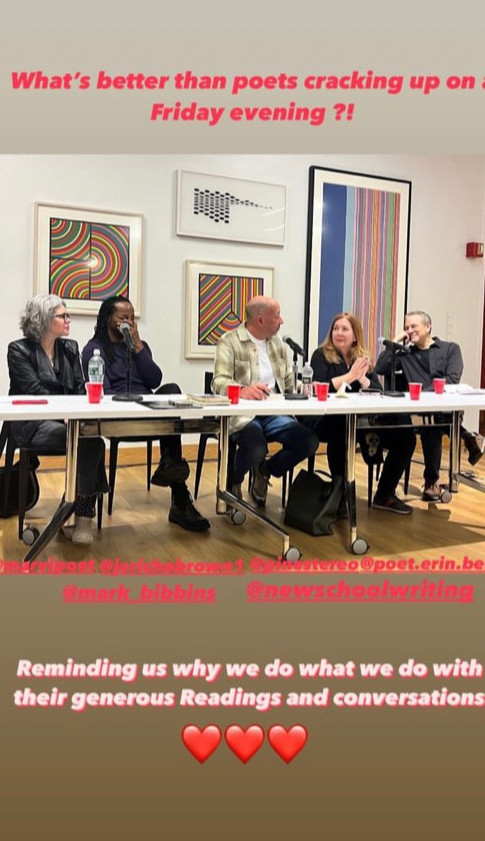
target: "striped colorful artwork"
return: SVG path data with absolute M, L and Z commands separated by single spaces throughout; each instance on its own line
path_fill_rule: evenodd
M 223 334 L 236 328 L 244 321 L 246 304 L 253 296 L 264 294 L 264 279 L 260 277 L 248 277 L 224 274 L 207 274 L 199 273 L 198 280 L 199 312 L 198 331 L 198 345 L 215 346 Z
M 310 352 L 323 341 L 335 314 L 345 311 L 355 314 L 363 324 L 365 339 L 372 359 L 376 359 L 381 349 L 378 341 L 379 337 L 391 338 L 402 325 L 406 302 L 409 214 L 411 182 L 315 167 L 310 170 L 310 209 L 311 231 L 308 260 L 306 313 L 307 317 L 305 340 Z
M 51 218 L 50 222 L 49 283 L 49 292 L 58 295 L 66 300 L 101 301 L 113 295 L 129 296 L 129 268 L 130 230 L 128 226 L 80 221 L 60 218 Z
M 394 336 L 396 325 L 396 308 L 400 204 L 400 195 L 387 192 L 326 184 L 322 218 L 322 244 L 321 271 L 325 281 L 320 288 L 320 305 L 319 336 L 324 338 L 335 313 L 345 311 L 354 313 L 364 325 L 371 355 L 375 359 L 378 351 L 377 336 Z

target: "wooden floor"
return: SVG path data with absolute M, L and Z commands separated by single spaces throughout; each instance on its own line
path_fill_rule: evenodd
M 144 449 L 134 448 L 120 453 L 113 515 L 108 517 L 105 509 L 103 527 L 89 550 L 74 546 L 61 535 L 56 538 L 40 556 L 77 560 L 87 557 L 97 559 L 118 557 L 122 560 L 153 559 L 172 560 L 178 557 L 185 561 L 221 561 L 242 558 L 246 565 L 253 556 L 276 558 L 283 550 L 277 534 L 249 518 L 243 526 L 234 526 L 228 517 L 215 514 L 215 485 L 216 473 L 215 450 L 208 447 L 208 459 L 204 466 L 197 507 L 212 523 L 209 533 L 194 535 L 168 522 L 170 490 L 156 487 L 147 492 L 145 482 Z M 425 504 L 420 499 L 422 464 L 413 462 L 408 499 L 414 510 L 410 517 L 367 509 L 367 468 L 358 455 L 357 461 L 358 512 L 359 534 L 370 543 L 369 555 L 380 558 L 451 558 L 459 560 L 466 554 L 474 558 L 485 558 L 485 536 L 484 495 L 463 485 L 450 504 Z M 291 543 L 299 548 L 304 558 L 341 559 L 356 558 L 349 550 L 348 523 L 339 521 L 332 536 L 315 538 L 291 529 Z M 42 526 L 42 519 L 51 515 L 63 490 L 62 459 L 53 465 L 51 460 L 43 463 L 40 473 L 41 498 L 37 506 L 27 517 L 27 523 Z M 0 546 L 3 558 L 17 560 L 25 554 L 26 548 L 17 538 L 17 521 L 14 517 L 1 522 L 2 528 Z M 282 524 L 281 483 L 275 479 L 268 495 L 267 514 Z M 193 488 L 195 447 L 186 447 L 185 454 L 191 462 L 189 486 Z M 485 455 L 474 469 L 475 476 L 482 477 L 485 491 Z M 326 469 L 326 458 L 323 453 L 317 457 L 317 468 Z M 461 467 L 471 470 L 464 454 Z M 418 449 L 414 458 L 421 458 Z

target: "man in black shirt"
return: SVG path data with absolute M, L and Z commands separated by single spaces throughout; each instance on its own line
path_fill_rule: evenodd
M 453 342 L 446 342 L 432 336 L 432 327 L 430 315 L 422 311 L 411 311 L 405 317 L 404 330 L 392 340 L 408 346 L 410 352 L 397 357 L 397 373 L 401 375 L 406 385 L 412 382 L 421 382 L 424 391 L 432 391 L 434 378 L 444 378 L 448 384 L 459 384 L 463 370 L 463 360 L 459 345 Z M 441 463 L 442 443 L 442 428 L 430 426 L 420 432 L 425 465 L 423 501 L 438 501 L 442 492 L 439 486 L 439 472 Z M 461 436 L 469 453 L 469 462 L 475 464 L 483 453 L 484 439 L 480 436 L 469 432 L 461 427 Z M 380 355 L 376 365 L 376 373 L 388 375 L 391 369 L 392 349 L 386 348 Z

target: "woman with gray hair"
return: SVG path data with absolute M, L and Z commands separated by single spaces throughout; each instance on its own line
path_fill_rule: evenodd
M 20 320 L 20 325 L 24 338 L 10 343 L 8 347 L 8 366 L 10 378 L 10 394 L 54 395 L 85 394 L 85 387 L 77 342 L 68 338 L 70 329 L 70 317 L 62 300 L 56 295 L 42 294 L 34 297 L 27 302 Z M 96 495 L 108 490 L 104 464 L 104 441 L 100 438 L 79 440 L 77 488 L 78 494 L 75 512 L 75 525 L 73 530 L 65 529 L 63 533 L 75 543 L 88 544 L 92 542 L 91 520 L 94 516 Z M 62 421 L 23 421 L 12 424 L 14 437 L 19 446 L 27 446 L 41 453 L 62 454 L 66 452 L 66 424 Z

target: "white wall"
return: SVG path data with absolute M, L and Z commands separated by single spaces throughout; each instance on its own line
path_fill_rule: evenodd
M 484 241 L 485 157 L 454 156 L 330 155 L 293 156 L 235 155 L 22 156 L 0 155 L 0 265 L 3 300 L 0 315 L 3 348 L 18 335 L 18 315 L 26 299 L 32 295 L 33 271 L 34 201 L 143 213 L 145 220 L 145 291 L 140 333 L 149 343 L 167 379 L 178 381 L 185 390 L 201 390 L 204 370 L 211 367 L 210 361 L 184 360 L 183 260 L 194 259 L 274 265 L 276 272 L 276 294 L 281 302 L 286 331 L 297 339 L 303 339 L 308 167 L 316 165 L 412 180 L 411 236 L 408 307 L 424 309 L 432 313 L 434 330 L 442 337 L 460 342 L 466 364 L 464 381 L 479 384 L 483 306 L 483 261 L 464 258 L 466 241 Z M 286 184 L 288 202 L 287 245 L 281 248 L 177 237 L 174 232 L 175 172 L 180 168 L 215 174 Z M 94 318 L 75 316 L 70 333 L 82 346 L 93 333 Z M 6 365 L 0 365 L 0 393 L 8 389 Z

